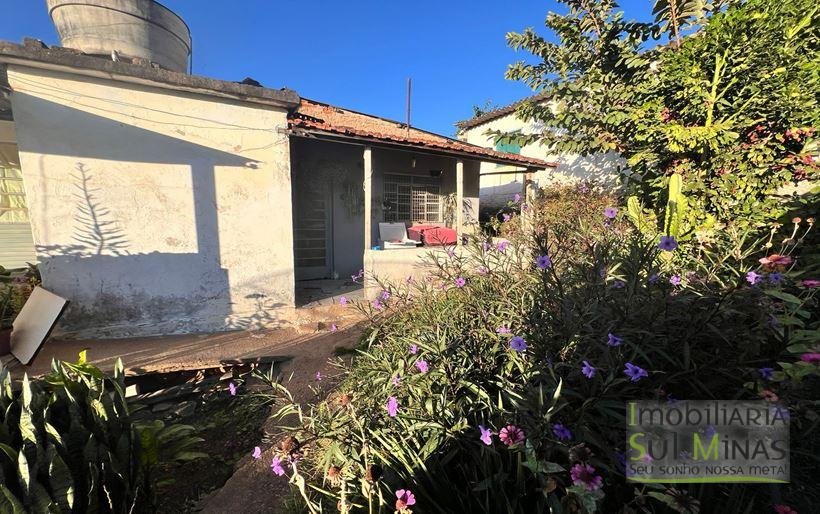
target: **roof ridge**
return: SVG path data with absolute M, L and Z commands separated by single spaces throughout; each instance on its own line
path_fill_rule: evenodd
M 508 114 L 515 111 L 518 107 L 527 102 L 537 100 L 542 100 L 548 97 L 547 93 L 542 91 L 533 95 L 520 99 L 508 105 L 496 108 L 483 114 L 469 119 L 458 121 L 455 124 L 456 127 L 463 130 L 478 126 Z

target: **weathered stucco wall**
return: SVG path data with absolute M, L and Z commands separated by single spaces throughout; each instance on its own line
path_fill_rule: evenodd
M 556 154 L 539 145 L 527 145 L 521 149 L 521 155 L 542 159 L 558 163 L 558 167 L 540 171 L 535 174 L 534 181 L 541 187 L 556 183 L 575 182 L 581 180 L 592 180 L 605 185 L 616 186 L 619 178 L 619 165 L 623 170 L 627 163 L 616 154 L 612 153 L 583 157 L 576 154 Z M 518 192 L 522 192 L 523 173 L 514 174 L 481 176 L 481 196 L 482 208 L 495 209 L 502 207 Z M 538 127 L 532 123 L 524 123 L 516 117 L 515 112 L 464 131 L 459 138 L 469 143 L 489 148 L 495 148 L 494 137 L 485 134 L 489 131 L 514 132 L 519 131 L 527 135 L 539 131 Z M 481 169 L 482 174 L 516 169 L 513 167 L 482 162 Z
M 286 136 L 278 132 L 286 126 L 286 111 L 280 108 L 12 65 L 8 72 L 27 197 L 44 286 L 72 302 L 59 329 L 81 336 L 124 336 L 230 329 L 275 322 L 278 308 L 294 305 L 294 289 L 289 147 Z

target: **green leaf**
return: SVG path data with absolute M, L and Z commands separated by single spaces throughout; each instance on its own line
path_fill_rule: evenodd
M 10 491 L 6 485 L 0 483 L 0 512 L 11 514 L 27 514 L 26 510 L 18 498 Z

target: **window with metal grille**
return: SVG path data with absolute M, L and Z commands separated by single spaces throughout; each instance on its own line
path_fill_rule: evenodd
M 422 177 L 407 175 L 385 174 L 384 179 L 383 197 L 384 207 L 384 221 L 389 222 L 441 222 L 441 207 L 440 178 L 434 177 Z

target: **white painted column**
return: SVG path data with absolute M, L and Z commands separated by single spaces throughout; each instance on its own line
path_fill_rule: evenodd
M 524 233 L 529 233 L 532 228 L 532 209 L 531 209 L 534 196 L 533 173 L 528 169 L 523 175 L 523 182 L 521 203 L 520 216 Z
M 364 250 L 369 250 L 372 246 L 372 150 L 370 146 L 365 146 L 363 154 L 364 168 L 363 186 L 364 194 Z
M 464 227 L 464 164 L 463 160 L 459 159 L 456 162 L 456 217 L 457 245 L 461 245 Z

